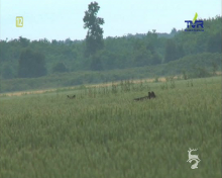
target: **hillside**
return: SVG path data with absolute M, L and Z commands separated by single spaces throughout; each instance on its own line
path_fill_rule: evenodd
M 134 79 L 153 78 L 159 76 L 170 76 L 181 75 L 184 71 L 188 78 L 207 77 L 213 75 L 213 64 L 216 64 L 218 66 L 217 70 L 221 70 L 221 65 L 222 57 L 220 53 L 204 53 L 202 54 L 190 55 L 182 58 L 178 60 L 170 62 L 166 64 L 162 64 L 153 66 L 140 67 L 124 69 L 120 69 L 101 71 L 84 71 L 61 73 L 57 73 L 48 75 L 44 77 L 28 79 L 17 79 L 3 80 L 1 86 L 2 92 L 7 92 L 27 90 L 36 89 L 42 89 L 62 87 L 72 86 L 76 85 L 93 84 L 104 83 L 114 81 L 126 80 L 130 79 Z

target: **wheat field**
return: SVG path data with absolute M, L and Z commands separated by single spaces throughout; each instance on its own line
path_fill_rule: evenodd
M 60 89 L 48 92 L 18 96 L 11 96 L 1 95 L 0 100 L 0 178 L 192 178 L 221 178 L 221 81 L 221 77 L 212 77 L 204 79 L 182 80 L 172 80 L 165 82 L 147 82 L 135 83 L 131 81 L 124 81 L 118 84 L 114 83 L 110 86 L 90 87 L 81 86 L 73 89 Z M 201 161 L 197 169 L 191 170 L 192 163 L 187 162 L 189 148 L 198 148 L 197 152 L 191 153 L 198 155 Z M 142 101 L 133 101 L 134 98 L 146 96 L 149 91 L 154 91 L 158 98 Z M 65 96 L 74 94 L 77 96 L 71 100 Z

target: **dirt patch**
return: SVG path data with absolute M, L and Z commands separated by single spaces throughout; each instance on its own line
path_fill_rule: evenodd
M 0 95 L 1 97 L 1 95 L 12 96 L 18 96 L 30 94 L 39 94 L 47 92 L 55 91 L 57 89 L 52 89 L 48 90 L 44 90 L 32 91 L 25 91 L 19 92 L 5 93 Z
M 96 87 L 111 86 L 112 84 L 116 84 L 114 85 L 119 84 L 120 84 L 120 81 L 116 82 L 112 82 L 114 83 L 110 82 L 105 84 L 98 84 L 85 86 L 88 87 Z M 153 82 L 156 80 L 154 79 L 146 78 L 148 79 L 137 80 L 133 80 L 133 83 L 140 83 L 142 80 L 143 84 L 145 82 Z M 158 77 L 158 82 L 166 82 L 166 77 L 160 77 L 159 79 Z M 178 77 L 179 76 L 175 76 L 174 78 L 173 76 L 173 79 L 177 79 Z
M 112 82 L 114 83 L 110 82 L 105 84 L 101 84 L 89 85 L 85 87 L 96 87 L 111 86 L 113 84 L 118 85 L 116 84 L 120 84 L 120 81 L 116 82 Z M 142 80 L 143 84 L 145 82 L 153 82 L 156 80 L 154 79 L 144 79 L 140 80 L 133 80 L 133 83 L 140 83 Z M 167 81 L 166 80 L 163 76 L 162 78 L 158 78 L 158 81 L 163 82 Z

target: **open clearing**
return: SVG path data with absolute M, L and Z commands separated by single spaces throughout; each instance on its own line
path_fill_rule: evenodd
M 95 178 L 187 178 L 221 178 L 221 81 L 221 77 L 212 77 L 206 79 L 178 80 L 158 83 L 148 82 L 135 84 L 131 83 L 113 84 L 109 86 L 102 86 L 68 91 L 64 90 L 54 92 L 38 93 L 34 95 L 23 95 L 19 97 L 10 97 L 4 96 L 0 97 L 0 178 L 62 178 Z M 191 153 L 198 155 L 201 161 L 195 170 L 190 169 L 193 163 L 187 162 L 189 148 L 198 148 L 197 152 Z M 146 96 L 149 91 L 154 91 L 158 98 L 154 99 L 141 101 L 133 101 L 134 98 Z M 76 94 L 76 99 L 67 99 L 68 94 Z

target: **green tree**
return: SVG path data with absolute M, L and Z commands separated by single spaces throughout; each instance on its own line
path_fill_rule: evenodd
M 149 64 L 152 65 L 156 65 L 161 63 L 162 61 L 161 57 L 156 51 L 155 47 L 158 42 L 157 37 L 157 33 L 156 35 L 155 30 L 153 30 L 153 33 L 149 32 L 148 33 L 147 37 L 149 37 L 148 40 L 148 45 L 147 43 L 146 48 L 152 55 L 153 56 L 149 57 Z
M 53 73 L 60 72 L 58 73 L 66 72 L 69 70 L 67 68 L 63 63 L 59 62 L 53 67 L 53 70 L 52 68 Z
M 27 47 L 29 45 L 30 41 L 29 39 L 23 38 L 20 36 L 19 39 L 20 45 L 23 47 Z
M 99 26 L 104 24 L 104 19 L 99 17 L 97 17 L 97 14 L 100 8 L 100 7 L 97 2 L 91 2 L 88 6 L 88 11 L 85 11 L 85 15 L 83 19 L 84 23 L 84 29 L 88 29 L 88 31 L 86 37 L 86 54 L 87 56 L 94 55 L 98 50 L 103 48 L 103 29 Z
M 158 36 L 156 32 L 156 30 L 152 30 L 152 31 L 153 32 L 149 31 L 148 32 L 146 35 L 147 40 L 149 45 L 152 44 L 150 47 L 153 46 L 153 47 L 157 45 L 158 41 Z
M 3 67 L 2 76 L 4 79 L 10 79 L 14 78 L 14 75 L 13 70 L 11 66 L 7 64 L 8 65 L 6 65 Z
M 176 60 L 177 57 L 176 46 L 175 42 L 171 39 L 168 39 L 166 43 L 165 54 L 165 62 L 169 62 L 175 60 Z
M 221 32 L 219 32 L 216 34 L 211 35 L 208 41 L 207 45 L 208 51 L 213 53 L 217 52 L 221 53 L 222 52 L 221 47 L 222 47 L 221 43 L 222 44 L 221 40 L 222 36 L 221 37 Z
M 151 60 L 151 65 L 155 65 L 160 64 L 162 63 L 162 59 L 160 55 L 159 54 L 155 52 L 152 57 Z
M 174 36 L 177 32 L 176 28 L 174 28 L 172 29 L 170 34 Z
M 176 52 L 177 56 L 176 56 L 178 59 L 184 57 L 185 53 L 184 52 L 183 46 L 181 45 L 177 45 L 176 50 Z
M 96 71 L 103 70 L 103 66 L 101 61 L 100 56 L 96 55 L 93 55 L 91 59 L 92 59 L 91 66 L 90 66 L 92 70 L 98 70 Z
M 217 75 L 217 73 L 216 73 L 218 69 L 218 67 L 217 63 L 213 61 L 212 63 L 213 71 L 213 75 Z
M 117 54 L 111 51 L 105 50 L 101 50 L 95 55 L 97 56 L 101 59 L 98 61 L 97 59 L 97 62 L 101 63 L 100 66 L 100 68 L 101 66 L 103 70 L 110 70 L 114 69 L 117 65 L 116 62 L 120 61 L 118 60 L 117 60 L 119 56 L 118 55 L 120 54 Z M 102 59 L 102 64 L 101 62 Z M 96 60 L 95 61 L 96 63 Z
M 145 65 L 150 65 L 151 61 L 150 60 L 152 59 L 152 55 L 150 51 L 146 50 L 145 46 L 144 46 L 139 49 L 137 49 L 134 53 L 134 65 L 138 67 L 147 66 Z
M 46 75 L 47 72 L 45 66 L 45 56 L 42 54 L 38 52 L 33 51 L 29 49 L 25 49 L 27 50 L 23 50 L 20 56 L 19 60 L 18 77 L 23 78 L 31 78 L 40 77 Z

